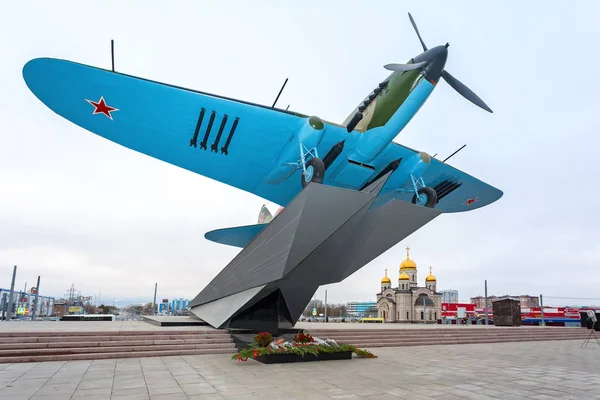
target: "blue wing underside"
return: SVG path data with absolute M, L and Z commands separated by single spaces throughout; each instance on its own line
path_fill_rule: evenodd
M 70 121 L 98 135 L 136 151 L 254 194 L 284 207 L 301 191 L 300 170 L 277 185 L 268 184 L 264 178 L 275 166 L 275 161 L 286 146 L 290 144 L 305 120 L 304 115 L 178 87 L 63 60 L 40 58 L 28 62 L 23 70 L 25 81 L 34 94 L 53 111 Z M 428 186 L 437 187 L 444 193 L 436 207 L 445 212 L 458 212 L 484 206 L 498 199 L 502 194 L 499 190 L 465 173 L 434 159 L 423 178 Z M 414 150 L 392 142 L 374 162 L 372 179 L 392 161 L 402 158 L 407 159 L 414 155 Z M 358 133 L 349 134 L 342 126 L 327 124 L 327 131 L 317 149 L 322 158 L 340 140 L 352 141 Z M 412 193 L 400 191 L 390 180 L 380 194 L 411 202 Z M 88 100 L 98 101 L 102 97 L 110 107 L 116 108 L 111 117 L 95 114 Z M 325 174 L 324 184 L 339 186 Z M 346 187 L 359 190 L 364 181 Z M 465 200 L 478 198 L 476 203 L 465 206 Z M 346 162 L 341 156 L 339 162 Z
M 34 59 L 26 65 L 23 72 L 26 82 L 34 94 L 51 109 L 68 120 L 98 135 L 131 149 L 210 178 L 273 200 L 282 201 L 293 196 L 293 190 L 288 189 L 288 193 L 272 188 L 270 192 L 260 189 L 261 182 L 273 166 L 273 161 L 289 140 L 292 134 L 302 122 L 302 118 L 293 114 L 205 94 L 66 61 L 50 59 Z M 94 109 L 85 99 L 97 101 L 102 97 L 108 105 L 119 110 L 111 113 L 112 119 L 93 113 Z M 196 135 L 195 146 L 190 144 Z

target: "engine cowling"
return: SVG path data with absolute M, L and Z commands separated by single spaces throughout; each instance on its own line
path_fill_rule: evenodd
M 315 147 L 317 147 L 321 140 L 325 129 L 325 124 L 320 118 L 315 116 L 308 117 L 308 119 L 300 130 L 298 134 L 298 139 L 305 147 L 309 149 Z
M 391 179 L 396 187 L 400 187 L 411 181 L 410 175 L 412 175 L 416 178 L 422 177 L 425 173 L 431 163 L 431 156 L 424 152 L 418 152 L 406 160 L 401 162 L 399 168 L 394 173 L 390 179 Z

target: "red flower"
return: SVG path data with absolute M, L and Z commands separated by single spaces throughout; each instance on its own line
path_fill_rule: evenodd
M 273 337 L 270 333 L 266 332 L 261 332 L 255 336 L 255 342 L 261 347 L 266 347 L 273 341 Z
M 314 338 L 309 334 L 302 333 L 298 333 L 294 338 L 294 342 L 301 343 L 310 343 L 314 342 Z
M 258 351 L 256 348 L 253 353 L 253 358 L 254 358 L 256 359 L 258 355 Z

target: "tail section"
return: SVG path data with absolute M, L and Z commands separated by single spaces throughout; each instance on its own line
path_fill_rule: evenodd
M 243 248 L 255 238 L 274 218 L 266 206 L 267 205 L 263 205 L 259 213 L 257 224 L 244 226 L 225 228 L 214 230 L 206 233 L 205 238 L 217 243 Z M 280 206 L 275 215 L 276 216 L 285 208 Z
M 257 222 L 260 224 L 263 223 L 270 223 L 273 218 L 273 217 L 270 212 L 266 206 L 267 205 L 263 205 L 260 210 Z
M 260 224 L 219 229 L 208 232 L 203 236 L 207 239 L 217 243 L 243 248 L 255 238 L 268 224 L 266 223 Z

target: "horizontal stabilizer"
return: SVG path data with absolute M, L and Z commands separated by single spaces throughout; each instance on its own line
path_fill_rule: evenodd
M 264 227 L 268 225 L 266 222 L 261 224 L 235 227 L 218 229 L 206 233 L 204 238 L 215 242 L 232 246 L 243 248 L 262 231 Z

